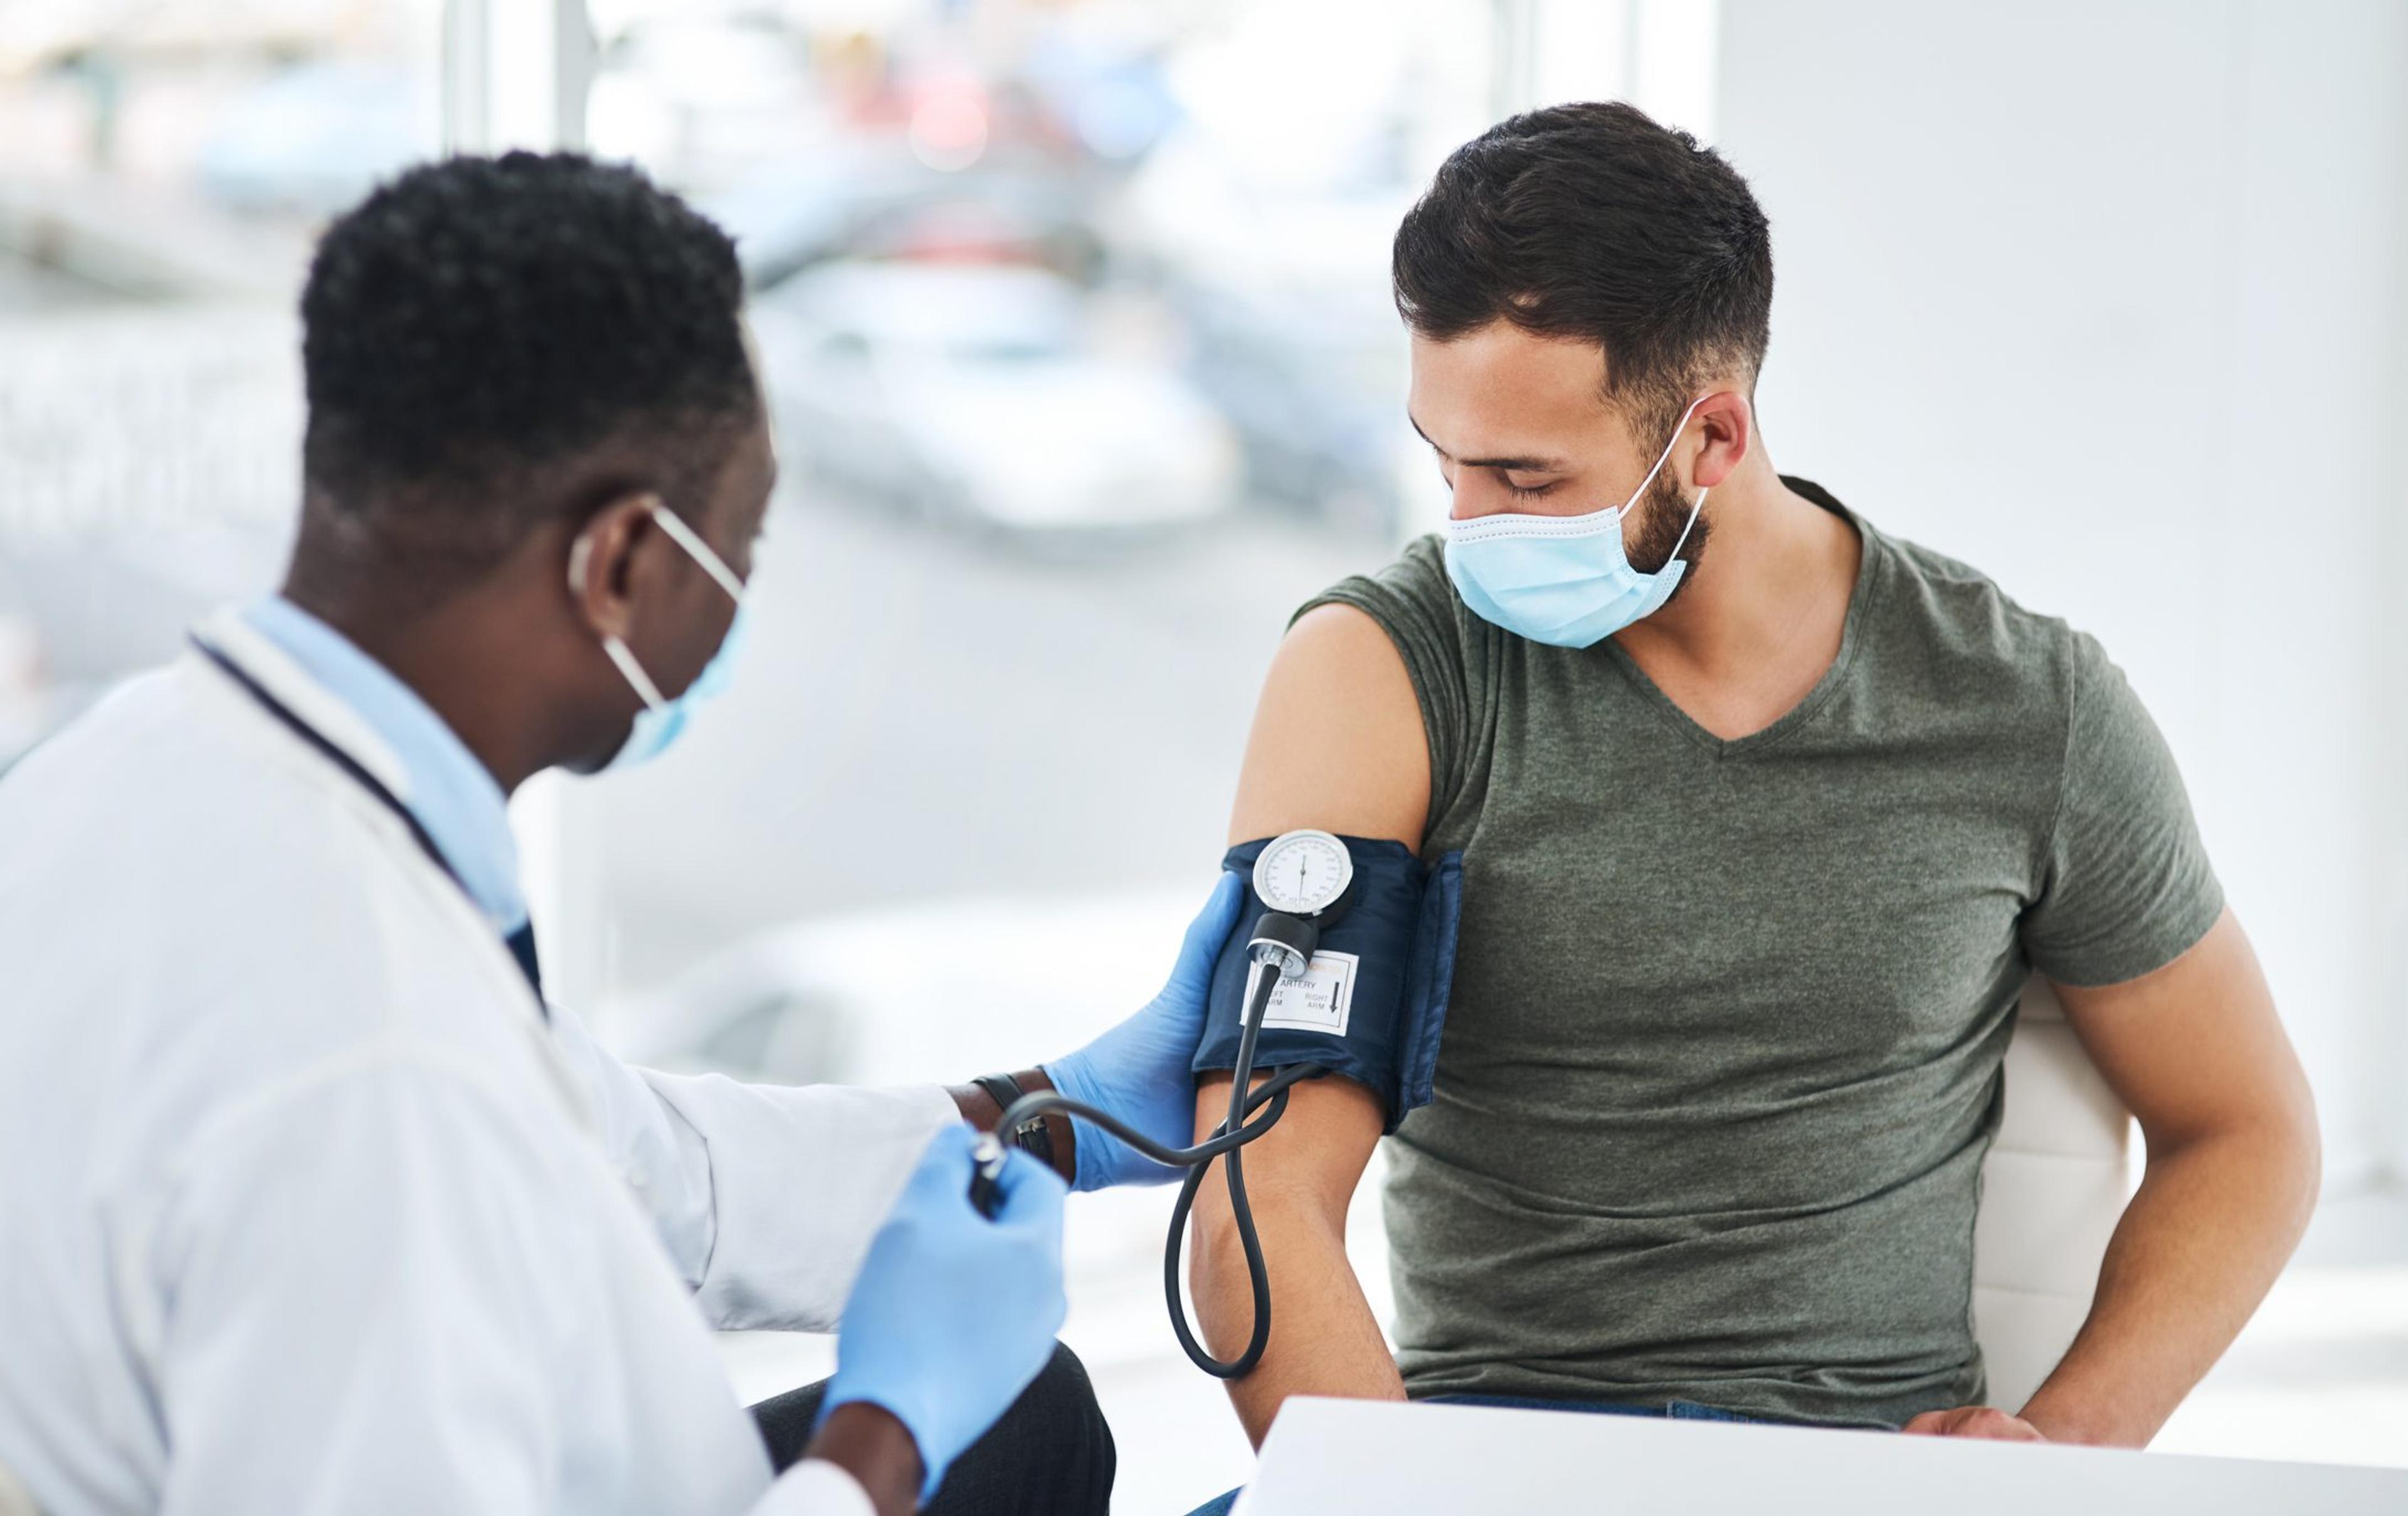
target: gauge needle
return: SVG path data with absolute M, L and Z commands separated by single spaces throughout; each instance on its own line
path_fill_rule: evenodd
M 1307 860 L 1299 853 L 1298 880 L 1297 890 L 1300 897 L 1304 893 L 1306 886 L 1307 865 Z

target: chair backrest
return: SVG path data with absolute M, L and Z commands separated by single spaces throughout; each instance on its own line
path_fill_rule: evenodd
M 31 1498 L 5 1462 L 0 1462 L 0 1516 L 41 1516 Z
M 2023 991 L 2019 1021 L 2004 1063 L 2004 1110 L 2000 1130 L 1985 1162 L 1975 1227 L 1973 1330 L 1987 1363 L 1989 1404 L 2010 1410 L 2018 1409 L 2058 1363 L 2088 1313 L 2105 1248 L 2129 1197 L 2132 1122 L 2066 1024 L 2061 1006 L 2045 981 L 2034 975 Z

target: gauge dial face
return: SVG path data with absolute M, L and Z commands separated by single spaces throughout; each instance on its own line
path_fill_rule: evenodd
M 1312 830 L 1287 832 L 1266 846 L 1254 864 L 1253 878 L 1255 894 L 1273 909 L 1297 916 L 1311 916 L 1325 910 L 1341 897 L 1352 880 L 1352 861 L 1344 843 L 1328 833 Z

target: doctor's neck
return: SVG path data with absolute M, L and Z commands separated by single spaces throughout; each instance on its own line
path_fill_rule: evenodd
M 390 542 L 372 542 L 351 515 L 314 496 L 305 508 L 300 536 L 281 592 L 288 600 L 330 626 L 408 687 L 440 718 L 509 794 L 538 772 L 573 761 L 593 741 L 591 715 L 580 715 L 581 649 L 561 646 L 560 574 L 573 531 L 566 522 L 535 530 L 486 571 L 467 577 L 413 564 Z

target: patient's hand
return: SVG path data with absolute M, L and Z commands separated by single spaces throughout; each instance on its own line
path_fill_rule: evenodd
M 1900 1430 L 1907 1435 L 1946 1437 L 2020 1441 L 2044 1441 L 2048 1439 L 2036 1427 L 2020 1418 L 1989 1407 L 1968 1407 L 1922 1413 L 1906 1423 Z

